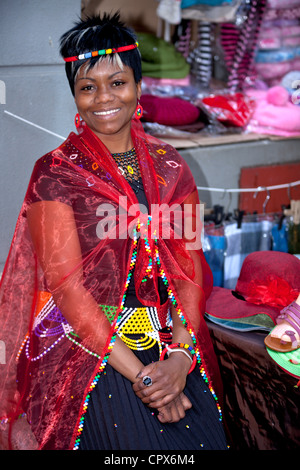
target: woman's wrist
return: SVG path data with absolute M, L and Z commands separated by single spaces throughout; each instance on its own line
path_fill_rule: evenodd
M 191 373 L 194 369 L 196 365 L 197 360 L 196 355 L 194 348 L 187 343 L 173 343 L 169 345 L 166 345 L 162 352 L 160 356 L 160 360 L 164 360 L 165 356 L 169 356 L 172 352 L 175 353 L 175 352 L 179 354 L 183 355 L 188 359 L 190 360 L 190 368 L 188 372 L 189 373 Z
M 176 367 L 183 371 L 186 374 L 184 375 L 188 375 L 191 366 L 191 362 L 188 357 L 181 353 L 176 351 L 176 353 L 174 350 L 174 353 L 170 354 L 168 357 L 167 361 L 176 364 Z
M 170 354 L 172 354 L 178 352 L 182 354 L 183 354 L 190 359 L 191 363 L 193 362 L 192 356 L 191 355 L 188 351 L 184 349 L 179 347 L 177 348 L 171 348 L 167 345 L 166 347 L 167 351 L 167 355 L 169 358 Z

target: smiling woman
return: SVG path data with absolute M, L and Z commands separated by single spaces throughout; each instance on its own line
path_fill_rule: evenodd
M 78 23 L 61 38 L 61 52 L 66 64 L 66 72 L 78 111 L 75 121 L 78 133 L 72 132 L 60 147 L 41 157 L 34 167 L 1 283 L 0 294 L 0 322 L 1 340 L 5 343 L 6 363 L 0 367 L 0 444 L 7 435 L 14 448 L 102 450 L 167 450 L 226 449 L 226 444 L 218 395 L 221 391 L 217 362 L 204 318 L 205 302 L 212 289 L 212 275 L 197 239 L 201 240 L 198 193 L 191 171 L 184 160 L 173 147 L 145 134 L 140 122 L 141 60 L 134 33 L 121 22 L 118 15 L 105 15 Z M 173 207 L 179 209 L 180 219 L 167 217 Z M 167 236 L 157 230 L 168 222 Z M 177 221 L 182 229 L 179 237 Z
M 89 127 L 102 141 L 112 153 L 116 153 L 129 150 L 134 146 L 131 137 L 131 122 L 139 99 L 141 95 L 141 82 L 135 83 L 134 76 L 132 69 L 125 64 L 121 69 L 117 61 L 111 61 L 108 57 L 100 61 L 92 69 L 85 65 L 80 68 L 76 77 L 74 90 L 75 96 L 75 101 L 79 114 Z

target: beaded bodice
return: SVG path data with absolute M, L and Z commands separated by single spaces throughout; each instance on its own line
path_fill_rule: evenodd
M 112 155 L 117 164 L 119 169 L 122 174 L 126 179 L 133 187 L 136 193 L 138 192 L 141 185 L 141 174 L 135 150 L 133 147 L 132 149 L 126 152 L 118 153 L 113 153 Z

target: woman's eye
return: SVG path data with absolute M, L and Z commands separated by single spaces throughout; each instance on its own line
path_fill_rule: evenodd
M 86 85 L 82 87 L 81 90 L 84 91 L 89 91 L 93 89 L 93 85 Z
M 125 82 L 120 80 L 118 80 L 114 82 L 113 85 L 114 86 L 118 87 L 119 86 L 123 85 Z

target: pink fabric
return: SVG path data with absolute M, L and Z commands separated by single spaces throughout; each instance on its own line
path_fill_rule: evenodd
M 143 83 L 147 86 L 189 86 L 190 84 L 190 76 L 187 76 L 187 77 L 179 79 L 165 78 L 161 78 L 143 77 Z
M 247 131 L 263 134 L 268 134 L 286 136 L 296 136 L 300 135 L 300 108 L 287 100 L 289 99 L 284 100 L 285 90 L 281 87 L 271 87 L 267 92 L 255 90 L 248 90 L 246 95 L 250 96 L 256 100 L 256 107 L 248 126 L 247 127 Z
M 291 8 L 295 7 L 300 6 L 300 1 L 298 0 L 268 0 L 268 6 L 271 8 L 276 8 L 280 9 Z
M 294 69 L 294 61 L 285 61 L 287 62 L 275 63 L 259 63 L 255 64 L 255 68 L 257 72 L 262 79 L 268 80 L 283 76 L 290 71 Z

